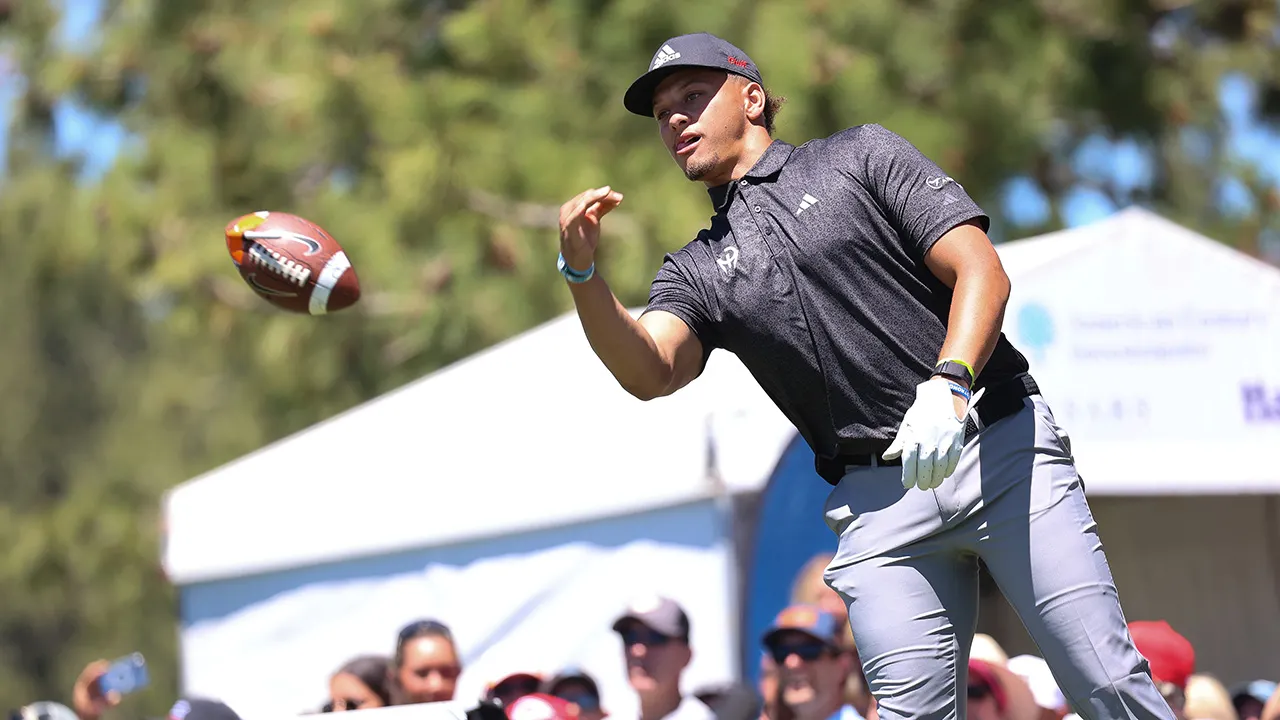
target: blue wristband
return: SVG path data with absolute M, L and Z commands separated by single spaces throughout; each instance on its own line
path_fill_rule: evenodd
M 569 267 L 562 253 L 558 257 L 557 267 L 560 273 L 571 283 L 579 284 L 587 282 L 594 275 L 595 269 L 594 261 L 586 271 L 579 271 Z
M 949 381 L 949 384 L 952 394 L 962 397 L 967 401 L 971 399 L 971 391 L 963 386 L 953 381 Z

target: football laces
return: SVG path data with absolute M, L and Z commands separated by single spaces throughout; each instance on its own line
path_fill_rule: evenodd
M 276 251 L 255 241 L 262 239 L 278 239 L 279 236 L 263 233 L 253 233 L 245 232 L 244 237 L 254 242 L 249 246 L 248 255 L 253 263 L 297 286 L 305 286 L 312 272 L 310 268 L 303 264 L 294 261 Z

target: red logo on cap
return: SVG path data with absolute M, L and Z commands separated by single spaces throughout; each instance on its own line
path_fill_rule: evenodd
M 727 57 L 728 62 L 737 66 L 744 68 L 748 67 L 749 63 L 745 60 L 741 60 L 732 56 Z

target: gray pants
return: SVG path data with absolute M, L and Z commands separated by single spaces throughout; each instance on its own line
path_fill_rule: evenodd
M 1048 663 L 1070 705 L 1084 718 L 1174 718 L 1150 677 L 1148 665 L 1133 646 L 1101 542 L 1070 453 L 1069 442 L 1040 395 L 1026 398 L 1024 409 L 984 429 L 967 442 L 956 472 L 935 490 L 902 489 L 899 467 L 853 468 L 830 493 L 824 510 L 826 521 L 839 538 L 837 554 L 826 570 L 825 581 L 843 597 L 869 686 L 877 700 L 879 717 L 917 720 L 965 718 L 968 654 L 975 630 L 978 606 L 978 560 L 980 556 Z

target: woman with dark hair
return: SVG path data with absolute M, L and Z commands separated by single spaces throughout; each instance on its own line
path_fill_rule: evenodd
M 397 636 L 393 669 L 398 704 L 413 704 L 453 700 L 458 678 L 462 670 L 460 659 L 451 630 L 441 622 L 433 620 L 420 620 L 405 626 Z
M 330 679 L 330 700 L 324 710 L 334 712 L 384 707 L 392 704 L 391 695 L 392 678 L 388 658 L 381 656 L 368 655 L 354 658 L 341 667 Z

